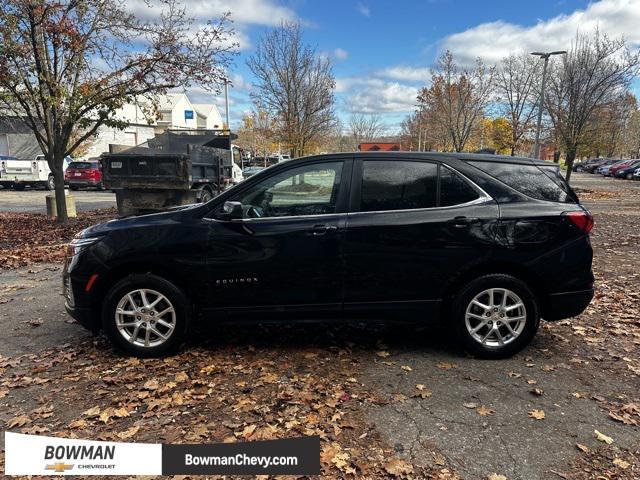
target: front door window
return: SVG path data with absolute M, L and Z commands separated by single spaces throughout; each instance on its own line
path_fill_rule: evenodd
M 231 200 L 240 202 L 243 206 L 243 218 L 250 218 L 290 217 L 290 216 L 331 214 L 336 212 L 336 206 L 341 179 L 342 168 L 343 162 L 328 162 L 319 164 L 306 165 L 291 169 L 285 171 L 267 178 Z

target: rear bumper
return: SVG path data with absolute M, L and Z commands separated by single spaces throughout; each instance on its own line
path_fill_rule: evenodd
M 551 294 L 548 296 L 543 316 L 545 320 L 550 321 L 559 320 L 576 316 L 582 313 L 590 303 L 594 295 L 594 289 L 583 290 Z
M 71 186 L 86 187 L 97 186 L 101 184 L 101 180 L 94 180 L 78 179 L 78 180 L 71 178 L 64 180 Z

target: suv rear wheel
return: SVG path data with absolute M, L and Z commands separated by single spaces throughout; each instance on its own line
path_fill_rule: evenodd
M 106 296 L 102 314 L 103 327 L 110 340 L 118 347 L 134 355 L 141 357 L 154 357 L 161 356 L 174 352 L 183 342 L 189 320 L 189 303 L 180 289 L 168 280 L 152 274 L 134 274 L 125 278 L 112 287 Z
M 493 359 L 509 357 L 526 347 L 536 334 L 540 321 L 539 310 L 535 296 L 524 282 L 512 276 L 503 274 L 493 274 L 480 277 L 470 283 L 459 292 L 454 301 L 453 313 L 458 336 L 465 349 L 474 356 Z

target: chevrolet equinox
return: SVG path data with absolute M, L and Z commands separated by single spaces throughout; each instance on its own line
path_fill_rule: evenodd
M 407 153 L 361 153 L 312 156 L 281 163 L 265 170 L 205 203 L 177 208 L 166 212 L 112 220 L 81 231 L 69 245 L 63 276 L 66 309 L 79 322 L 93 331 L 103 330 L 115 345 L 137 356 L 160 356 L 172 352 L 182 343 L 193 322 L 206 320 L 211 322 L 356 319 L 364 322 L 380 319 L 425 322 L 438 320 L 454 331 L 467 352 L 483 358 L 503 358 L 522 350 L 535 336 L 540 320 L 557 320 L 581 314 L 593 297 L 592 250 L 588 236 L 594 221 L 553 163 L 522 158 L 474 154 Z

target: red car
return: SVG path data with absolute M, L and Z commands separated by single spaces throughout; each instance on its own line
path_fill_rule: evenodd
M 616 172 L 619 170 L 627 168 L 633 163 L 637 161 L 637 159 L 632 159 L 625 162 L 619 163 L 614 165 L 610 167 L 609 172 L 609 176 L 614 177 L 616 176 Z
M 99 161 L 90 160 L 88 161 L 75 161 L 70 163 L 65 174 L 65 180 L 71 190 L 77 190 L 81 188 L 95 187 L 99 190 L 103 190 L 102 175 L 102 167 Z

